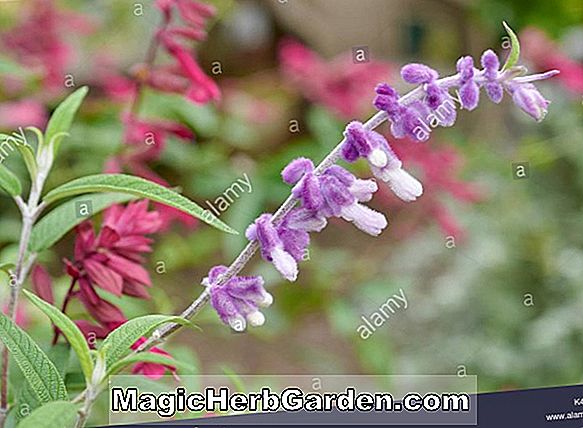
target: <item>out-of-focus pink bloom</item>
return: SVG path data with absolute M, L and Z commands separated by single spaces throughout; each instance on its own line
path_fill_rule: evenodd
M 22 100 L 0 103 L 0 128 L 5 129 L 15 129 L 19 127 L 23 127 L 34 126 L 43 129 L 47 121 L 47 116 L 46 111 L 42 103 L 32 99 L 26 99 Z
M 127 149 L 122 153 L 107 160 L 105 167 L 105 173 L 120 173 L 126 169 L 133 174 L 144 178 L 166 187 L 171 187 L 169 183 L 156 173 L 148 166 L 148 162 L 158 159 L 165 146 L 166 139 L 170 134 L 188 143 L 195 140 L 195 135 L 189 128 L 179 123 L 168 121 L 145 121 L 132 116 L 128 116 L 123 119 L 126 125 L 124 140 Z M 196 219 L 189 215 L 172 207 L 157 203 L 153 205 L 159 214 L 160 226 L 159 231 L 167 230 L 174 221 L 178 221 L 187 227 L 192 228 L 198 223 Z
M 521 32 L 520 37 L 522 54 L 539 69 L 543 70 L 552 69 L 556 69 L 560 70 L 560 74 L 556 78 L 569 90 L 578 94 L 583 94 L 583 65 L 572 59 L 562 52 L 559 46 L 547 37 L 543 31 L 534 27 L 530 27 Z
M 201 68 L 188 50 L 187 50 L 179 43 L 175 41 L 171 34 L 164 32 L 160 34 L 160 38 L 163 44 L 168 51 L 174 58 L 178 67 L 179 67 L 176 76 L 183 76 L 185 84 L 185 96 L 190 100 L 198 104 L 204 104 L 213 101 L 217 101 L 221 99 L 221 94 L 217 85 Z M 174 88 L 168 87 L 168 91 Z M 162 80 L 158 76 L 158 81 Z M 156 71 L 151 72 L 155 75 Z
M 99 52 L 94 58 L 93 74 L 94 80 L 91 86 L 95 88 L 101 88 L 105 93 L 108 98 L 116 102 L 128 102 L 134 97 L 137 86 L 136 82 L 132 79 L 121 74 L 116 71 L 116 61 L 106 52 Z
M 141 374 L 151 379 L 155 380 L 160 378 L 165 375 L 167 370 L 171 372 L 176 377 L 176 368 L 172 366 L 169 366 L 156 363 L 146 362 L 136 363 L 132 370 L 132 374 Z M 157 347 L 153 347 L 148 351 L 153 353 L 169 357 L 172 357 L 169 353 Z M 143 343 L 147 340 L 144 338 L 140 338 L 131 348 L 135 350 Z
M 148 210 L 148 201 L 131 202 L 126 208 L 116 204 L 105 211 L 101 232 L 96 236 L 91 222 L 87 221 L 78 226 L 73 263 L 67 261 L 67 273 L 79 281 L 80 289 L 79 296 L 82 302 L 93 317 L 103 323 L 119 321 L 123 316 L 118 308 L 101 298 L 95 291 L 94 287 L 99 287 L 117 296 L 124 294 L 141 298 L 150 298 L 146 288 L 151 286 L 151 280 L 148 272 L 142 266 L 144 259 L 142 254 L 151 251 L 152 239 L 145 236 L 159 231 L 161 224 L 158 212 Z
M 428 219 L 435 220 L 445 235 L 460 239 L 464 238 L 464 230 L 455 217 L 448 209 L 444 201 L 444 197 L 451 196 L 462 203 L 469 204 L 475 203 L 482 199 L 484 195 L 474 184 L 463 181 L 458 176 L 463 164 L 463 158 L 453 145 L 417 144 L 402 138 L 391 145 L 398 157 L 410 168 L 415 169 L 418 176 L 423 182 L 425 189 L 424 196 L 411 205 L 406 206 L 410 213 L 401 234 L 405 235 Z M 401 206 L 401 202 L 394 198 L 390 197 L 390 190 L 381 185 L 379 191 L 385 204 Z M 416 215 L 416 211 L 423 214 Z
M 72 54 L 70 47 L 66 44 L 63 30 L 72 31 L 78 33 L 85 33 L 91 30 L 92 26 L 83 16 L 67 12 L 58 11 L 55 6 L 55 2 L 51 0 L 35 0 L 29 3 L 29 7 L 23 8 L 25 16 L 21 23 L 1 34 L 0 39 L 3 46 L 3 52 L 9 53 L 12 57 L 28 67 L 41 70 L 45 83 L 51 88 L 62 87 L 65 76 L 65 71 Z
M 49 303 L 54 304 L 54 300 L 52 280 L 50 276 L 44 267 L 38 264 L 36 264 L 33 269 L 31 275 L 31 281 L 35 292 L 38 296 L 44 300 Z
M 354 63 L 351 56 L 343 55 L 329 62 L 322 59 L 314 52 L 299 42 L 292 40 L 286 40 L 280 45 L 279 56 L 282 66 L 282 70 L 287 79 L 303 93 L 311 101 L 322 104 L 344 119 L 351 119 L 365 113 L 370 107 L 370 99 L 362 95 L 369 93 L 379 81 L 386 80 L 391 71 L 391 65 L 377 61 L 372 61 L 365 63 Z
M 22 328 L 26 328 L 28 325 L 29 318 L 26 312 L 22 306 L 18 306 L 16 310 L 15 322 L 18 326 Z M 7 304 L 3 307 L 3 312 L 6 316 L 9 312 L 9 308 Z

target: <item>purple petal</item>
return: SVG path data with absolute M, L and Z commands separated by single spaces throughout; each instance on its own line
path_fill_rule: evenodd
M 313 171 L 314 167 L 313 163 L 311 160 L 304 158 L 298 158 L 289 163 L 283 170 L 281 174 L 284 181 L 288 184 L 296 184 L 305 173 Z
M 384 215 L 358 203 L 356 203 L 342 207 L 342 218 L 353 223 L 359 229 L 373 236 L 378 236 L 388 224 Z
M 473 81 L 471 80 L 464 84 L 460 88 L 460 99 L 462 104 L 464 108 L 470 111 L 475 109 L 477 107 L 479 100 L 479 86 Z
M 423 64 L 412 63 L 404 66 L 401 70 L 401 77 L 407 82 L 413 84 L 429 83 L 434 80 L 438 77 L 438 73 L 431 68 Z
M 494 103 L 500 103 L 503 97 L 503 88 L 501 84 L 496 82 L 487 82 L 484 87 L 487 95 Z

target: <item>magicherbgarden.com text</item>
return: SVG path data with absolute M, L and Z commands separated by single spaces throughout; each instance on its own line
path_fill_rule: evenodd
M 277 394 L 266 387 L 255 393 L 231 393 L 228 387 L 214 388 L 207 388 L 202 392 L 188 393 L 185 388 L 179 387 L 175 391 L 158 394 L 150 393 L 140 393 L 138 388 L 127 388 L 115 387 L 110 390 L 110 403 L 112 412 L 125 412 L 156 413 L 161 417 L 172 417 L 178 412 L 244 412 L 307 411 L 311 412 L 322 411 L 329 412 L 333 410 L 348 412 L 355 411 L 402 411 L 416 412 L 421 410 L 438 411 L 468 412 L 470 408 L 470 395 L 463 393 L 449 393 L 445 394 L 429 393 L 423 395 L 416 393 L 408 393 L 399 401 L 395 401 L 390 393 L 378 393 L 356 392 L 355 388 L 349 387 L 340 393 L 305 393 L 298 387 L 288 387 Z

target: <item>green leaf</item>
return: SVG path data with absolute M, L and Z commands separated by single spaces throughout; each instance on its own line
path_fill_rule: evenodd
M 43 405 L 37 400 L 30 384 L 24 383 L 20 389 L 17 399 L 17 403 L 15 407 L 19 410 L 16 415 L 16 420 L 21 420 L 28 416 L 31 411 Z M 68 344 L 56 344 L 47 351 L 47 355 L 53 363 L 62 377 L 64 377 L 67 370 L 70 357 L 70 348 Z
M 502 72 L 514 66 L 518 61 L 520 54 L 520 45 L 519 40 L 515 33 L 505 21 L 503 21 L 503 25 L 510 38 L 511 42 L 511 50 L 509 55 L 503 67 L 502 68 Z
M 152 200 L 178 209 L 194 217 L 198 218 L 212 226 L 229 233 L 237 234 L 237 232 L 221 221 L 213 214 L 209 210 L 205 210 L 192 201 L 172 190 L 139 177 L 122 174 L 97 174 L 76 179 L 64 184 L 48 193 L 44 199 L 48 204 L 63 198 L 86 193 L 101 192 L 112 192 L 125 193 Z
M 34 392 L 36 398 L 42 403 L 59 400 L 67 400 L 68 398 L 66 389 L 63 380 L 55 366 L 48 357 L 32 339 L 28 334 L 21 329 L 4 314 L 0 313 L 0 338 L 10 352 L 22 372 L 23 376 Z
M 14 269 L 15 268 L 15 264 L 13 263 L 0 263 L 0 271 L 3 271 L 10 275 L 11 273 L 10 271 Z
M 56 137 L 54 143 L 54 153 L 58 152 L 58 135 L 64 133 L 68 132 L 72 124 L 74 117 L 80 106 L 88 91 L 88 87 L 83 86 L 68 96 L 54 111 L 47 125 L 45 136 L 45 144 L 50 144 L 54 137 Z
M 20 182 L 16 175 L 15 175 L 7 168 L 4 165 L 0 164 L 0 188 L 6 191 L 9 195 L 14 196 L 20 195 L 22 191 L 22 187 Z
M 53 428 L 57 427 L 68 428 L 73 428 L 76 422 L 78 409 L 79 409 L 80 405 L 65 401 L 54 401 L 35 410 L 18 424 L 16 428 Z
M 26 166 L 32 181 L 36 179 L 38 168 L 34 152 L 31 146 L 27 144 L 21 143 L 23 144 L 16 144 L 17 148 L 21 154 Z
M 59 328 L 68 341 L 78 358 L 83 372 L 87 381 L 90 382 L 93 369 L 93 363 L 90 354 L 90 350 L 86 340 L 83 334 L 73 321 L 71 320 L 57 308 L 26 290 L 22 291 L 30 301 L 48 316 L 58 329 Z
M 196 371 L 196 367 L 178 361 L 173 358 L 160 354 L 148 352 L 143 352 L 129 355 L 113 364 L 107 371 L 107 376 L 114 375 L 126 367 L 133 364 L 142 362 L 166 365 L 167 366 L 172 366 L 182 370 L 188 373 L 193 373 Z
M 92 214 L 95 214 L 114 204 L 124 203 L 137 198 L 129 194 L 108 193 L 86 196 L 81 196 L 68 201 L 54 209 L 45 216 L 34 226 L 29 245 L 29 249 L 33 252 L 39 252 L 50 247 L 58 241 L 68 232 L 73 228 L 84 221 L 86 217 L 78 215 L 78 203 L 91 201 Z
M 171 322 L 182 324 L 189 324 L 189 321 L 177 316 L 157 315 L 148 315 L 129 320 L 110 333 L 103 342 L 101 346 L 102 349 L 106 348 L 106 367 L 110 367 L 116 362 L 125 356 L 130 351 L 130 347 L 140 338 L 148 335 L 155 329 L 161 325 Z

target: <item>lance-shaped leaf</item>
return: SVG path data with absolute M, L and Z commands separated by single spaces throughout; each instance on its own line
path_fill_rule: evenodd
M 80 178 L 66 183 L 51 191 L 45 196 L 44 201 L 50 203 L 71 196 L 88 193 L 101 192 L 113 192 L 129 194 L 148 199 L 176 208 L 213 226 L 220 230 L 230 233 L 237 234 L 237 232 L 221 221 L 213 214 L 209 210 L 205 210 L 194 202 L 170 189 L 142 178 L 123 174 L 98 174 Z
M 101 348 L 106 349 L 106 366 L 110 367 L 121 358 L 122 358 L 130 352 L 131 346 L 141 338 L 149 334 L 160 325 L 171 322 L 182 324 L 189 324 L 189 321 L 177 316 L 157 315 L 148 315 L 132 319 L 117 328 L 110 333 L 103 342 Z
M 18 178 L 7 168 L 4 165 L 0 164 L 0 188 L 6 191 L 9 195 L 14 196 L 20 195 L 22 191 L 22 187 L 20 182 Z
M 29 249 L 33 252 L 39 252 L 51 247 L 73 228 L 87 219 L 86 217 L 79 214 L 79 205 L 91 201 L 92 214 L 96 214 L 114 204 L 127 202 L 137 198 L 132 195 L 116 193 L 105 193 L 86 196 L 81 196 L 67 201 L 50 212 L 45 216 L 34 226 L 29 245 Z
M 48 357 L 32 339 L 28 334 L 18 327 L 15 323 L 2 313 L 0 313 L 0 338 L 10 352 L 20 369 L 26 382 L 30 385 L 34 393 L 35 397 L 39 402 L 44 403 L 51 401 L 64 400 L 68 399 L 67 392 L 63 380 L 55 366 Z
M 520 54 L 520 44 L 518 38 L 514 32 L 507 23 L 503 21 L 503 25 L 510 38 L 511 44 L 511 50 L 509 55 L 503 67 L 502 66 L 502 71 L 509 69 L 515 65 L 518 61 Z
M 42 404 L 36 398 L 34 392 L 29 384 L 25 383 L 20 389 L 16 402 L 14 406 L 19 409 L 25 409 L 29 412 L 16 412 L 16 419 L 21 420 L 28 416 L 32 410 L 39 408 Z M 47 355 L 56 367 L 60 375 L 64 378 L 67 370 L 70 357 L 70 348 L 68 344 L 55 344 L 47 351 Z
M 79 360 L 81 368 L 87 381 L 90 381 L 93 370 L 93 363 L 90 354 L 90 350 L 86 340 L 83 334 L 76 324 L 58 309 L 27 290 L 22 291 L 30 301 L 47 315 L 55 325 L 63 334 L 67 339 L 72 348 L 75 352 Z
M 44 405 L 41 407 L 35 410 L 18 424 L 18 428 L 53 428 L 57 427 L 68 428 L 73 428 L 76 422 L 78 409 L 81 405 L 66 401 L 56 401 Z
M 54 111 L 47 125 L 44 141 L 45 144 L 55 143 L 53 149 L 55 154 L 58 150 L 58 145 L 59 135 L 63 135 L 68 132 L 72 124 L 74 118 L 89 89 L 85 86 L 80 88 L 67 97 Z
M 192 366 L 179 361 L 171 357 L 160 354 L 149 352 L 143 352 L 139 353 L 133 354 L 119 360 L 110 367 L 107 372 L 107 377 L 116 374 L 124 368 L 130 365 L 143 362 L 175 367 L 189 373 L 193 373 L 197 370 Z

